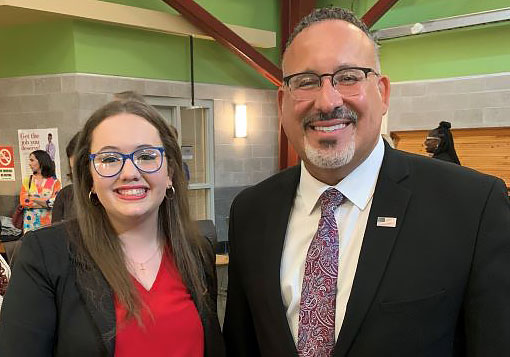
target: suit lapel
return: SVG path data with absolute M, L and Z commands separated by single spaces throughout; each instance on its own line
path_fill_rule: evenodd
M 98 270 L 90 267 L 84 267 L 76 264 L 76 286 L 101 336 L 101 339 L 108 356 L 114 356 L 116 319 L 112 291 L 102 275 Z
M 274 192 L 268 192 L 268 203 L 267 224 L 265 225 L 264 240 L 262 252 L 266 255 L 263 267 L 267 294 L 265 298 L 268 306 L 268 316 L 272 317 L 269 321 L 275 325 L 269 326 L 270 330 L 283 332 L 282 339 L 282 343 L 288 346 L 281 350 L 292 351 L 289 355 L 298 355 L 287 319 L 286 312 L 282 299 L 280 277 L 281 260 L 288 222 L 296 191 L 300 176 L 300 166 L 296 166 L 283 173 L 285 175 L 274 188 Z
M 401 225 L 404 219 L 406 209 L 412 192 L 398 183 L 409 175 L 405 160 L 397 160 L 398 152 L 386 146 L 385 154 L 378 179 L 366 228 L 356 272 L 343 323 L 338 337 L 334 356 L 346 356 L 372 303 L 385 270 Z M 397 218 L 396 227 L 377 227 L 377 217 L 392 217 Z

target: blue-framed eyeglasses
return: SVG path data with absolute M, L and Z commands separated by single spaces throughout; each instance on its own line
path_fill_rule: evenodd
M 89 158 L 93 164 L 95 170 L 101 177 L 113 177 L 120 173 L 127 159 L 130 159 L 138 170 L 145 173 L 152 173 L 156 172 L 161 168 L 165 151 L 163 147 L 145 147 L 136 150 L 129 154 L 125 154 L 118 152 L 102 152 L 89 154 Z

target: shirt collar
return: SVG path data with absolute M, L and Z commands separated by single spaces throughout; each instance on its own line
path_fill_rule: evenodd
M 384 145 L 381 135 L 375 147 L 367 158 L 346 177 L 334 186 L 330 186 L 318 180 L 311 175 L 303 164 L 301 166 L 300 181 L 297 194 L 302 196 L 304 205 L 308 214 L 311 214 L 316 205 L 319 198 L 322 193 L 329 188 L 333 187 L 340 191 L 344 196 L 361 210 L 365 209 L 373 194 L 384 155 Z

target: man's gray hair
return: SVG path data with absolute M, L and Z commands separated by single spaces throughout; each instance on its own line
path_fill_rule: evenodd
M 315 23 L 327 20 L 341 20 L 352 24 L 364 32 L 373 43 L 376 51 L 377 61 L 378 63 L 378 45 L 376 39 L 364 22 L 357 17 L 352 11 L 338 7 L 328 7 L 324 8 L 319 8 L 314 10 L 308 15 L 301 19 L 301 21 L 296 25 L 286 44 L 285 51 L 290 45 L 298 34 L 302 31 Z

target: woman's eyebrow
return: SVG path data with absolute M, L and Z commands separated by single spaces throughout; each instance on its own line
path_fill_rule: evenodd
M 100 148 L 97 152 L 112 151 L 119 152 L 123 151 L 118 147 L 114 146 L 108 146 L 110 145 Z M 142 148 L 155 147 L 159 147 L 163 145 L 164 144 L 139 144 L 141 145 L 137 145 L 134 149 L 134 151 Z

